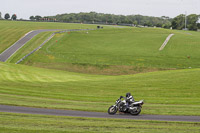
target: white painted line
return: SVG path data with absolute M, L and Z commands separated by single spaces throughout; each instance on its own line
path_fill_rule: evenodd
M 174 34 L 170 34 L 166 39 L 165 41 L 159 49 L 159 51 L 163 50 L 164 48 L 167 44 L 171 38 Z

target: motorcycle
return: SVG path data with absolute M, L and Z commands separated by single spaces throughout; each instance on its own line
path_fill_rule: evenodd
M 139 115 L 141 111 L 142 105 L 144 104 L 144 100 L 137 101 L 130 104 L 129 107 L 127 107 L 126 98 L 121 96 L 116 102 L 115 105 L 110 106 L 108 110 L 108 114 L 113 115 L 117 113 L 117 111 L 124 113 L 130 113 L 132 115 Z M 124 100 L 121 99 L 123 98 Z

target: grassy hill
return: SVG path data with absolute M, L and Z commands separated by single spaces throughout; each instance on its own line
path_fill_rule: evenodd
M 27 33 L 33 30 L 42 29 L 73 29 L 92 28 L 96 28 L 96 26 L 94 25 L 75 24 L 60 23 L 42 22 L 34 22 L 12 21 L 8 21 L 0 20 L 0 53 L 1 53 L 6 49 L 13 44 L 19 39 Z
M 200 39 L 199 37 L 200 33 L 196 32 L 188 32 L 168 30 L 163 29 L 145 28 L 129 28 L 123 29 L 112 28 L 108 29 L 98 30 L 86 32 L 73 32 L 69 34 L 67 33 L 58 34 L 51 40 L 41 49 L 36 53 L 23 62 L 23 64 L 40 67 L 56 69 L 84 73 L 114 75 L 132 74 L 144 72 L 148 72 L 164 70 L 184 69 L 191 68 L 199 68 L 200 64 L 199 60 L 200 50 Z M 158 50 L 167 37 L 171 33 L 175 34 L 162 52 Z M 9 62 L 16 62 L 18 58 L 14 59 Z
M 108 76 L 81 74 L 63 71 L 44 69 L 20 65 L 0 63 L 0 68 L 0 104 L 6 104 L 26 106 L 67 109 L 80 110 L 95 111 L 106 112 L 108 107 L 113 104 L 120 95 L 125 95 L 126 92 L 132 92 L 136 100 L 146 99 L 142 114 L 156 114 L 179 115 L 199 115 L 200 104 L 199 102 L 200 98 L 199 87 L 200 69 L 184 70 L 178 70 L 158 72 L 154 72 L 142 74 L 122 76 Z
M 108 107 L 113 104 L 117 98 L 127 92 L 131 92 L 136 100 L 144 99 L 145 103 L 141 114 L 183 115 L 196 115 L 200 116 L 200 93 L 199 80 L 200 76 L 199 49 L 200 40 L 198 32 L 181 31 L 147 28 L 116 28 L 112 26 L 105 26 L 105 29 L 86 32 L 76 32 L 57 34 L 42 48 L 22 62 L 23 65 L 14 65 L 18 60 L 43 42 L 52 32 L 41 33 L 36 36 L 8 60 L 9 63 L 0 63 L 0 104 L 35 107 L 48 108 L 91 111 L 107 112 Z M 7 113 L 0 113 L 0 130 L 4 132 L 75 132 L 79 131 L 88 132 L 116 132 L 127 131 L 150 132 L 199 132 L 199 123 L 175 122 L 138 121 L 132 120 L 122 120 L 87 118 L 61 117 L 53 116 L 31 115 Z M 29 31 L 37 29 L 62 29 L 95 28 L 95 25 L 66 24 L 62 23 L 49 23 L 0 21 L 0 53 Z M 166 38 L 171 33 L 175 34 L 162 52 L 158 50 Z
M 198 50 L 200 41 L 198 32 L 190 32 L 178 31 L 150 28 L 117 28 L 111 27 L 100 30 L 84 31 L 58 34 L 41 49 L 29 57 L 22 63 L 33 66 L 56 69 L 54 70 L 43 69 L 18 65 L 1 63 L 0 72 L 1 73 L 0 80 L 1 87 L 0 94 L 2 98 L 0 103 L 5 104 L 54 108 L 58 108 L 95 111 L 105 111 L 120 95 L 124 95 L 127 92 L 132 92 L 137 100 L 144 99 L 147 101 L 146 108 L 143 113 L 148 114 L 158 114 L 199 115 L 198 111 L 200 107 L 198 102 L 200 94 L 198 90 L 199 69 L 183 70 L 176 70 L 174 69 L 193 68 L 199 68 L 199 54 Z M 43 42 L 51 33 L 46 32 L 34 37 L 28 44 L 14 55 L 9 61 L 14 63 L 19 59 L 21 52 L 26 53 Z M 158 50 L 166 38 L 171 33 L 175 34 L 163 51 Z M 60 26 L 68 26 L 72 28 L 77 24 L 62 24 L 46 23 L 49 27 Z M 11 23 L 22 26 L 22 22 L 17 22 L 7 21 Z M 40 25 L 44 23 L 35 23 L 27 22 L 31 25 L 36 24 Z M 144 74 L 126 75 L 123 74 L 134 74 L 136 73 L 142 73 Z M 185 109 L 186 104 L 188 106 L 191 111 Z M 106 75 L 122 75 L 120 76 L 104 76 Z M 172 70 L 170 71 L 159 71 L 161 70 Z

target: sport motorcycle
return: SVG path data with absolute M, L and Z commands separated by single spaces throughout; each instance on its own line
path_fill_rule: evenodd
M 110 106 L 108 110 L 108 114 L 113 115 L 117 113 L 117 111 L 121 112 L 122 113 L 128 113 L 132 115 L 139 115 L 141 111 L 142 107 L 143 103 L 144 105 L 144 100 L 137 101 L 133 102 L 129 105 L 127 106 L 126 98 L 122 96 L 117 100 L 116 99 L 115 105 Z M 121 99 L 123 98 L 124 100 Z

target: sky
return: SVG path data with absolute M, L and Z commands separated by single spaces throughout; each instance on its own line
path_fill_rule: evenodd
M 13 14 L 17 14 L 18 19 L 22 18 L 25 19 L 29 19 L 30 16 L 40 15 L 41 16 L 53 16 L 58 14 L 71 13 L 87 12 L 94 11 L 100 13 L 107 13 L 119 15 L 135 15 L 137 14 L 149 16 L 154 16 L 159 17 L 164 16 L 168 16 L 172 18 L 179 15 L 180 14 L 185 14 L 186 11 L 188 15 L 189 14 L 200 14 L 200 0 L 0 0 L 0 11 L 2 14 L 2 18 L 7 12 L 11 15 Z

